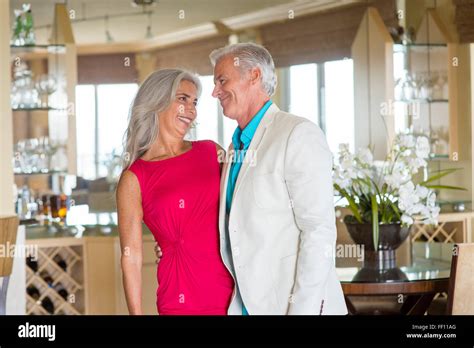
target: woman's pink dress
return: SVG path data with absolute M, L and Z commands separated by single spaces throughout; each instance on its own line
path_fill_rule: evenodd
M 135 174 L 139 182 L 142 196 L 143 220 L 152 233 L 164 253 L 158 265 L 157 276 L 158 280 L 157 305 L 159 314 L 168 315 L 225 315 L 232 295 L 234 283 L 220 256 L 218 224 L 220 178 L 220 167 L 218 162 L 215 144 L 211 141 L 194 141 L 192 145 L 192 149 L 179 156 L 158 161 L 136 160 L 129 169 Z

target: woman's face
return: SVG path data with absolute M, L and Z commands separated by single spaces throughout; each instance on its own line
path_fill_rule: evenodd
M 193 82 L 182 80 L 176 92 L 175 98 L 171 103 L 159 116 L 159 121 L 160 133 L 177 137 L 184 138 L 192 123 L 195 119 L 197 115 L 196 109 L 197 99 L 197 89 Z

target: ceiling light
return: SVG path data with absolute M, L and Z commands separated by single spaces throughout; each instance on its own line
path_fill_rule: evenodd
M 105 16 L 104 19 L 105 29 L 105 33 L 106 41 L 107 43 L 111 43 L 115 41 L 114 40 L 109 30 L 108 20 L 108 16 Z
M 154 37 L 153 33 L 152 32 L 152 16 L 151 18 L 152 13 L 150 12 L 148 12 L 148 26 L 147 26 L 145 38 L 148 39 L 150 39 Z
M 157 1 L 155 0 L 133 0 L 132 2 L 132 6 L 136 7 L 141 6 L 145 6 L 152 5 Z

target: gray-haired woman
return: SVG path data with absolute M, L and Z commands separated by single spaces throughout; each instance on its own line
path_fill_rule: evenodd
M 219 249 L 218 219 L 220 174 L 219 153 L 222 149 L 212 141 L 185 141 L 184 138 L 196 116 L 196 105 L 201 88 L 199 80 L 195 75 L 181 69 L 164 69 L 152 73 L 140 87 L 132 106 L 125 147 L 126 163 L 117 188 L 117 200 L 120 238 L 122 253 L 121 261 L 125 293 L 130 314 L 142 314 L 141 293 L 142 238 L 142 221 L 147 225 L 164 253 L 157 270 L 158 285 L 157 296 L 157 309 L 160 314 L 195 314 L 226 315 L 234 286 L 232 278 L 221 260 Z

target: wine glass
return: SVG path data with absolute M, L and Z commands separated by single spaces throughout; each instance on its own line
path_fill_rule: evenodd
M 420 86 L 420 90 L 419 95 L 420 99 L 428 100 L 432 98 L 432 82 L 428 73 L 427 72 L 423 72 L 422 74 L 422 78 Z
M 26 108 L 33 108 L 38 106 L 38 91 L 34 88 L 34 84 L 32 80 L 32 74 L 31 70 L 26 69 L 22 71 L 22 77 L 17 80 L 19 88 L 20 100 L 19 107 Z
M 48 100 L 50 95 L 54 93 L 57 89 L 57 84 L 56 79 L 52 76 L 48 74 L 45 74 L 40 76 L 37 80 L 35 84 L 36 89 L 38 92 L 40 96 L 40 103 L 41 107 L 47 108 L 49 105 Z
M 25 149 L 25 145 L 24 141 L 20 141 L 14 145 L 14 152 L 13 163 L 14 173 L 21 173 L 24 171 L 25 165 L 25 160 L 24 155 Z
M 443 95 L 443 83 L 441 75 L 439 71 L 434 71 L 432 74 L 432 98 L 435 99 L 442 99 Z
M 27 173 L 31 173 L 39 171 L 38 170 L 38 145 L 39 143 L 37 138 L 32 138 L 30 139 L 26 139 L 25 142 L 25 147 L 26 167 L 25 172 Z

